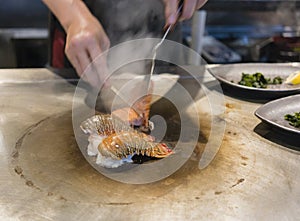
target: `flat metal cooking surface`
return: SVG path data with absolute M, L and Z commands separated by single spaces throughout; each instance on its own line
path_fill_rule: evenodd
M 252 114 L 261 105 L 226 97 L 226 110 L 224 118 L 226 122 L 226 130 L 221 148 L 213 162 L 204 170 L 198 170 L 198 161 L 210 131 L 209 114 L 205 108 L 207 102 L 205 97 L 196 102 L 201 110 L 200 114 L 201 134 L 197 148 L 189 161 L 179 170 L 168 178 L 155 183 L 144 185 L 132 185 L 115 182 L 100 174 L 89 165 L 82 155 L 74 138 L 71 117 L 71 106 L 74 87 L 44 69 L 36 69 L 27 74 L 21 70 L 0 70 L 1 93 L 0 134 L 0 220 L 122 220 L 126 218 L 130 220 L 227 220 L 282 219 L 293 220 L 300 216 L 299 208 L 300 202 L 300 182 L 299 153 L 264 138 L 252 130 L 261 122 Z M 15 72 L 16 80 L 11 78 Z M 268 133 L 268 129 L 260 132 Z

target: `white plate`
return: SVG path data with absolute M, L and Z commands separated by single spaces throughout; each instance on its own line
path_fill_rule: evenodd
M 285 80 L 290 74 L 300 70 L 300 66 L 293 66 L 290 64 L 282 64 L 260 63 L 248 63 L 244 64 L 236 64 L 222 65 L 207 69 L 211 74 L 224 85 L 228 87 L 224 89 L 243 91 L 243 93 L 251 94 L 255 97 L 260 98 L 273 98 L 285 96 L 293 94 L 300 93 L 300 85 L 294 85 L 294 86 L 286 84 L 277 85 L 273 85 L 268 88 L 257 88 L 240 85 L 238 83 L 241 79 L 243 73 L 253 74 L 257 72 L 262 73 L 265 77 L 273 79 L 275 77 L 279 76 Z
M 283 118 L 287 114 L 293 114 L 300 111 L 300 94 L 296 95 L 294 95 L 269 102 L 263 105 L 256 110 L 255 115 L 263 121 L 274 127 L 281 129 L 286 132 L 292 133 L 300 135 L 300 128 L 297 128 L 289 124 L 290 123 Z

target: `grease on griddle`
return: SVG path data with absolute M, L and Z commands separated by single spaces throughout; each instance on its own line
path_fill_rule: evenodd
M 246 179 L 243 178 L 239 179 L 236 183 L 231 186 L 231 188 L 235 187 L 236 186 L 245 181 L 245 180 Z

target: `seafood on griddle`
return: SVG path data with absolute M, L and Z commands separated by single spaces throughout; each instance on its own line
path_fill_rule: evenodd
M 130 125 L 116 116 L 108 114 L 98 114 L 93 116 L 82 122 L 80 126 L 84 133 L 89 134 L 94 134 L 102 136 L 108 136 L 115 133 L 115 132 L 122 131 L 126 131 L 133 130 Z
M 86 134 L 89 134 L 88 140 L 89 142 L 87 149 L 87 152 L 89 156 L 97 156 L 98 152 L 98 146 L 102 141 L 105 137 L 109 136 L 116 133 L 117 132 L 126 131 L 130 131 L 134 129 L 129 125 L 129 124 L 117 117 L 113 116 L 109 114 L 98 114 L 89 118 L 81 123 L 80 127 L 82 131 Z
M 98 146 L 98 152 L 97 159 L 96 163 L 102 166 L 111 168 L 118 167 L 125 162 L 133 162 L 131 158 L 135 155 L 139 155 L 157 158 L 163 158 L 169 156 L 173 152 L 166 144 L 154 142 L 152 137 L 143 133 L 135 131 L 128 132 L 124 131 L 119 133 L 113 134 L 103 139 L 102 141 Z
M 128 123 L 113 115 L 103 114 L 96 115 L 86 120 L 81 124 L 81 128 L 85 133 L 89 134 L 87 152 L 89 156 L 97 156 L 96 163 L 104 167 L 111 168 L 115 168 L 120 166 L 126 162 L 133 162 L 131 158 L 135 155 L 140 155 L 157 158 L 163 158 L 168 156 L 174 152 L 170 149 L 166 144 L 155 142 L 153 137 L 144 133 L 134 130 Z
M 85 133 L 89 134 L 87 152 L 89 156 L 97 156 L 96 163 L 104 167 L 111 168 L 115 168 L 120 166 L 125 162 L 133 162 L 132 157 L 135 156 L 146 156 L 152 158 L 163 158 L 168 156 L 174 152 L 166 145 L 167 144 L 155 142 L 153 137 L 144 133 L 150 131 L 150 126 L 153 127 L 149 122 L 150 108 L 152 97 L 151 90 L 152 92 L 153 85 L 151 84 L 147 95 L 143 96 L 135 101 L 131 107 L 124 107 L 119 109 L 113 110 L 111 114 L 102 114 L 96 115 L 82 122 L 81 128 Z

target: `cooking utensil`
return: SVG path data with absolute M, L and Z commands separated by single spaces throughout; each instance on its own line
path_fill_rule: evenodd
M 153 50 L 153 55 L 151 68 L 150 73 L 149 75 L 145 75 L 144 81 L 146 82 L 147 87 L 147 92 L 149 92 L 150 88 L 151 78 L 153 74 L 155 66 L 155 62 L 157 51 L 157 50 L 162 44 L 166 38 L 169 32 L 173 26 L 171 23 L 167 29 L 164 34 L 161 40 L 158 44 L 156 44 Z M 183 1 L 180 1 L 178 9 L 176 13 L 176 15 L 179 15 L 183 7 Z

